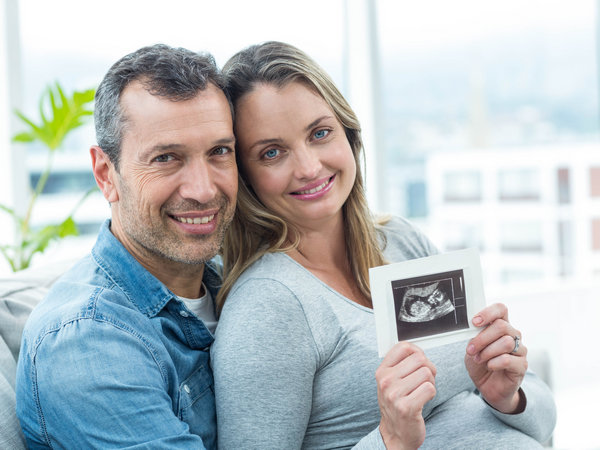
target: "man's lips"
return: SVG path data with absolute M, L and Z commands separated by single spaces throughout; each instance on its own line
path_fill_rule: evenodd
M 171 217 L 178 221 L 182 223 L 193 224 L 206 224 L 210 222 L 214 219 L 215 215 L 216 214 L 210 214 L 212 215 L 202 216 L 194 216 L 190 217 L 190 216 L 185 217 L 183 216 L 171 215 Z

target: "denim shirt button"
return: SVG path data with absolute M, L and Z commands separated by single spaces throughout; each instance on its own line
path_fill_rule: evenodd
M 184 310 L 181 310 L 179 313 L 181 316 L 186 318 L 189 317 L 189 313 Z
M 187 394 L 190 394 L 190 390 L 191 391 L 188 385 L 186 383 L 183 387 L 183 388 Z

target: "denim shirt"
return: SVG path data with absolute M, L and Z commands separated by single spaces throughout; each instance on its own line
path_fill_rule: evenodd
M 214 338 L 202 322 L 168 289 L 141 265 L 109 231 L 110 221 L 105 221 L 92 252 L 56 282 L 47 296 L 32 313 L 24 330 L 17 374 L 17 414 L 30 448 L 216 448 L 216 423 L 213 380 L 208 351 Z M 214 299 L 221 282 L 217 265 L 212 262 L 205 265 L 203 280 Z

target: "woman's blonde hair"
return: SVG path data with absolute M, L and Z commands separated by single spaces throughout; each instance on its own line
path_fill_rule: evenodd
M 375 222 L 368 208 L 360 165 L 362 154 L 362 144 L 359 121 L 347 102 L 324 70 L 303 52 L 291 45 L 273 41 L 249 47 L 237 53 L 225 64 L 223 71 L 226 81 L 226 90 L 235 109 L 240 99 L 251 91 L 259 84 L 267 84 L 282 87 L 291 82 L 301 82 L 325 100 L 343 126 L 352 150 L 357 168 L 355 183 L 342 209 L 343 213 L 348 260 L 353 275 L 361 292 L 365 297 L 370 298 L 369 278 L 368 273 L 369 268 L 384 264 L 379 238 L 383 239 L 383 235 L 379 236 Z M 284 252 L 297 247 L 299 243 L 299 234 L 293 227 L 262 204 L 245 178 L 238 150 L 239 186 L 236 210 L 233 221 L 226 234 L 223 246 L 224 280 L 217 298 L 217 308 L 219 312 L 236 279 L 253 263 L 269 252 Z

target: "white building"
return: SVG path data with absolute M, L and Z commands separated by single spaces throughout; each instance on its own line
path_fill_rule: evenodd
M 530 280 L 551 280 L 560 277 L 587 277 L 600 274 L 600 145 L 595 143 L 517 148 L 489 149 L 432 154 L 428 159 L 426 171 L 428 190 L 429 225 L 428 230 L 435 242 L 446 251 L 474 246 L 480 248 L 486 281 L 496 284 Z

